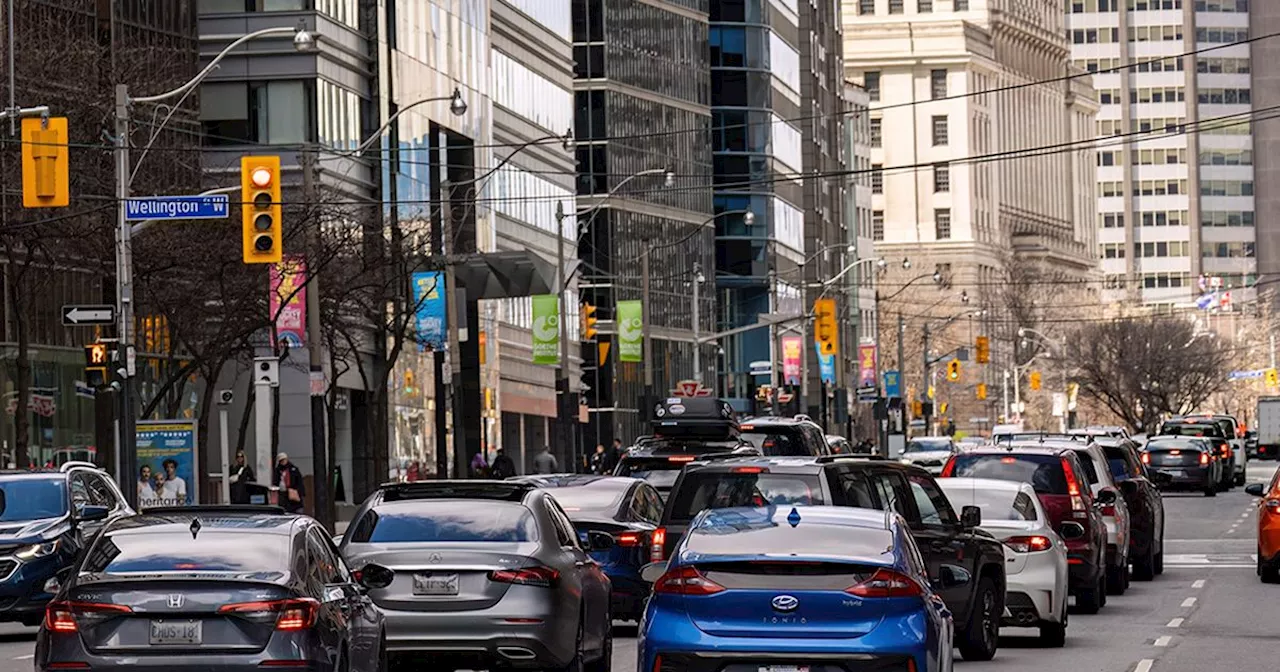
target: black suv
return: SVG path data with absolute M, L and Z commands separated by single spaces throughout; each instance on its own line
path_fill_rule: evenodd
M 70 571 L 79 553 L 108 520 L 134 514 L 114 480 L 102 470 L 89 462 L 68 462 L 58 469 L 24 471 L 0 470 L 0 621 L 17 621 L 29 626 L 40 624 L 47 603 L 52 597 L 50 581 Z
M 782 417 L 762 416 L 745 419 L 740 424 L 741 438 L 755 446 L 764 455 L 795 456 L 820 456 L 835 453 L 821 427 L 806 417 Z
M 958 516 L 931 474 L 919 467 L 863 456 L 840 455 L 803 458 L 779 457 L 739 458 L 689 464 L 681 474 L 667 500 L 662 517 L 661 544 L 655 542 L 651 561 L 660 561 L 673 549 L 694 517 L 703 509 L 748 506 L 834 505 L 886 510 L 891 506 L 906 519 L 933 578 L 949 577 L 941 593 L 957 624 L 957 646 L 966 660 L 989 660 L 996 654 L 998 630 L 1004 607 L 1006 579 L 1002 544 L 980 528 L 980 508 L 966 506 Z
M 683 466 L 693 461 L 735 456 L 759 454 L 759 450 L 740 438 L 737 416 L 727 403 L 713 398 L 683 398 L 673 397 L 655 405 L 651 419 L 653 435 L 642 438 L 620 458 L 613 475 L 637 478 L 647 481 L 665 498 Z
M 1094 441 L 1103 451 L 1130 515 L 1130 527 L 1129 560 L 1133 570 L 1132 575 L 1135 580 L 1147 582 L 1163 571 L 1163 542 L 1165 515 L 1162 497 L 1158 488 L 1157 480 L 1164 481 L 1164 477 L 1153 477 L 1142 462 L 1138 445 L 1132 439 L 1097 436 Z

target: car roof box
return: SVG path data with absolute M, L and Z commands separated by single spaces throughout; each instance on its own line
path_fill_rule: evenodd
M 665 439 L 678 438 L 712 441 L 725 441 L 735 439 L 740 435 L 737 414 L 727 402 L 713 397 L 672 397 L 657 401 L 653 408 L 652 429 L 654 434 Z

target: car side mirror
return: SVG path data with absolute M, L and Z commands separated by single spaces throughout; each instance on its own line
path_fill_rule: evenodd
M 77 520 L 86 522 L 103 520 L 107 518 L 110 512 L 109 507 L 98 505 L 84 505 L 78 509 L 76 516 Z
M 615 547 L 616 542 L 613 536 L 605 532 L 599 531 L 590 531 L 588 534 L 588 544 L 589 550 L 596 551 L 606 551 Z
M 931 582 L 934 588 L 939 589 L 949 589 L 963 586 L 969 583 L 971 576 L 969 572 L 962 568 L 946 564 L 942 564 L 939 569 L 939 573 L 937 578 Z
M 640 575 L 643 580 L 651 584 L 656 582 L 667 570 L 668 562 L 664 561 L 646 564 L 641 570 Z
M 368 564 L 361 569 L 355 572 L 357 581 L 363 588 L 375 590 L 389 587 L 394 581 L 395 574 L 393 570 L 387 568 L 376 564 Z
M 961 515 L 961 523 L 963 527 L 970 529 L 975 528 L 980 526 L 982 521 L 981 508 L 977 506 L 970 505 L 962 506 Z
M 1085 532 L 1084 527 L 1078 523 L 1068 521 L 1061 524 L 1059 530 L 1059 535 L 1065 540 L 1075 540 L 1085 537 Z
M 1095 498 L 1095 503 L 1099 505 L 1110 505 L 1116 503 L 1118 499 L 1117 492 L 1111 488 L 1101 489 Z
M 1261 497 L 1265 495 L 1265 485 L 1261 483 L 1254 483 L 1246 486 L 1245 493 L 1257 497 Z

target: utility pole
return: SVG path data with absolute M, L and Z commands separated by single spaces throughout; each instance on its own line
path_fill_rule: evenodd
M 646 422 L 647 415 L 651 412 L 654 394 L 654 377 L 652 355 L 651 318 L 650 299 L 650 258 L 653 249 L 646 238 L 645 249 L 641 261 L 642 270 L 641 274 L 642 290 L 641 306 L 642 312 L 642 365 L 644 377 L 643 395 L 641 402 L 641 421 Z
M 1007 369 L 1003 371 L 1002 394 L 1003 418 L 1004 423 L 1008 423 L 1010 419 L 1009 390 L 1009 383 L 1010 375 Z
M 931 384 L 929 346 L 930 348 L 930 333 L 929 326 L 926 322 L 923 326 L 922 361 L 923 368 L 922 387 L 922 418 L 924 422 L 926 435 L 930 435 L 930 404 L 932 401 L 928 394 Z
M 126 207 L 130 192 L 130 100 L 127 85 L 121 84 L 115 87 L 115 150 L 117 186 L 117 259 L 116 296 L 119 307 L 118 348 L 116 373 L 120 378 L 119 452 L 120 456 L 118 483 L 132 483 L 136 478 L 137 470 L 135 415 L 134 402 L 132 398 L 132 378 L 134 373 L 132 332 L 134 308 L 133 304 L 131 224 L 127 220 Z M 124 493 L 128 503 L 137 508 L 137 488 L 125 487 Z M 197 479 L 202 470 L 195 464 L 194 474 Z
M 779 396 L 778 375 L 778 354 L 777 350 L 778 338 L 778 323 L 771 323 L 769 330 L 770 383 L 772 415 L 777 416 L 781 415 Z M 777 292 L 777 278 L 776 271 L 770 271 L 770 294 L 769 298 L 770 314 L 774 314 L 778 311 Z
M 693 356 L 694 380 L 701 383 L 703 375 L 701 356 L 701 345 L 699 341 L 700 331 L 700 287 L 703 277 L 700 263 L 695 263 L 694 268 L 692 321 L 692 330 L 694 342 Z
M 321 304 L 318 268 L 315 257 L 309 256 L 306 281 L 307 341 L 309 356 L 310 416 L 311 448 L 313 463 L 313 485 L 316 519 L 331 534 L 334 530 L 335 505 L 330 492 L 330 477 L 325 422 L 326 418 L 324 398 L 325 382 L 323 359 L 324 346 L 321 322 Z M 315 188 L 316 152 L 309 146 L 302 151 L 302 163 L 305 216 L 311 218 L 314 214 L 311 203 L 317 201 Z M 309 254 L 315 256 L 320 244 L 319 222 L 317 217 L 315 222 L 305 221 Z
M 560 344 L 560 364 L 557 370 L 557 420 L 560 448 L 563 452 L 564 463 L 572 462 L 576 465 L 578 455 L 572 434 L 569 374 L 569 355 L 567 305 L 569 297 L 567 281 L 563 224 L 565 217 L 563 202 L 558 201 L 555 209 L 557 252 L 557 285 L 559 293 L 558 310 L 558 328 Z
M 455 268 L 449 257 L 453 250 L 454 225 L 452 213 L 452 185 L 445 180 L 442 184 L 442 238 L 441 251 L 445 259 L 445 269 L 447 343 L 443 369 L 447 408 L 451 411 L 451 422 L 452 440 L 447 443 L 453 453 L 452 463 L 456 478 L 462 478 L 466 472 L 468 461 L 465 447 L 460 440 L 460 430 L 464 421 L 462 414 L 462 396 L 455 387 L 460 383 L 460 357 L 459 298 L 466 298 L 463 292 L 458 291 Z M 446 428 L 440 427 L 436 430 L 443 433 Z

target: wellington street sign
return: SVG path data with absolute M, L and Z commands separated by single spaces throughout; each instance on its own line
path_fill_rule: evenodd
M 116 323 L 116 314 L 115 307 L 110 305 L 63 305 L 62 310 L 62 322 L 64 326 L 93 326 L 110 325 Z
M 208 195 L 139 197 L 131 198 L 126 202 L 126 221 L 163 220 L 214 219 L 226 219 L 229 215 L 230 203 L 229 195 Z

